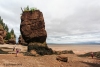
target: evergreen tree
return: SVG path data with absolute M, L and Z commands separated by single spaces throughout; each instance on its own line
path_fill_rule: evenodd
M 8 26 L 3 22 L 3 18 L 2 20 L 0 15 L 0 24 L 1 26 L 0 27 L 5 30 L 6 30 L 7 33 L 5 39 L 8 40 L 12 38 L 16 38 L 16 36 L 13 29 L 11 29 L 10 33 L 9 30 Z M 29 9 L 28 5 L 27 8 L 28 9 Z
M 13 29 L 11 29 L 10 33 L 12 36 L 10 37 L 15 38 L 16 38 L 16 36 Z
M 4 31 L 5 29 L 8 33 L 9 29 L 7 25 L 5 25 Z
M 0 16 L 0 24 L 3 25 L 3 18 L 2 20 Z
M 11 39 L 11 34 L 8 32 L 5 39 L 7 40 Z
M 3 18 L 2 20 L 0 16 L 0 23 L 3 27 L 4 30 L 8 31 L 8 26 L 3 22 Z
M 14 35 L 14 31 L 15 30 L 11 29 L 10 33 Z

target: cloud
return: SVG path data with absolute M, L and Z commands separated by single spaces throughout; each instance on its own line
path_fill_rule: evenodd
M 100 39 L 96 37 L 96 35 L 91 34 L 94 33 L 100 33 L 100 2 L 99 0 L 58 0 L 40 0 L 9 0 L 11 1 L 5 0 L 0 0 L 0 15 L 4 21 L 9 27 L 10 29 L 12 28 L 14 29 L 18 39 L 19 35 L 20 35 L 20 18 L 22 11 L 21 12 L 21 7 L 23 8 L 29 5 L 29 7 L 35 7 L 42 11 L 43 13 L 44 18 L 46 27 L 46 32 L 47 30 L 48 37 L 47 41 L 49 42 L 53 42 L 52 41 L 57 43 L 64 42 L 62 43 L 75 42 L 80 42 L 81 40 L 84 41 L 89 41 L 89 40 L 93 41 L 97 41 Z M 94 37 L 90 37 L 90 35 L 92 36 Z M 55 37 L 56 36 L 58 37 Z
M 50 43 L 59 43 L 66 44 L 67 42 L 67 44 L 80 43 L 86 43 L 84 42 L 91 43 L 100 43 L 100 34 L 99 36 L 100 33 L 91 33 L 87 34 L 74 35 L 60 36 L 56 36 L 52 35 L 54 36 L 50 36 L 47 38 L 47 42 Z

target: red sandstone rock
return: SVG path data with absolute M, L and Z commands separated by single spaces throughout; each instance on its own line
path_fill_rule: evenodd
M 9 44 L 16 44 L 16 40 L 14 39 L 10 39 L 8 40 Z
M 68 57 L 61 56 L 57 56 L 56 59 L 56 60 L 66 62 L 68 61 Z
M 4 41 L 2 36 L 0 36 L 0 44 L 4 44 Z
M 0 44 L 4 44 L 4 39 L 6 35 L 6 31 L 4 30 L 2 25 L 0 23 Z
M 44 20 L 42 12 L 38 11 L 40 10 L 34 10 L 36 11 L 31 12 L 33 11 L 25 11 L 22 13 L 21 20 L 20 30 L 23 38 L 25 41 L 26 42 L 28 43 L 33 42 L 38 42 L 42 43 L 46 41 L 47 33 L 46 33 Z
M 27 44 L 24 40 L 20 34 L 19 38 L 19 42 L 18 40 L 19 44 L 23 45 L 27 45 Z

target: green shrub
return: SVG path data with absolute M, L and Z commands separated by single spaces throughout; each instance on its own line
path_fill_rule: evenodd
M 38 10 L 38 9 L 34 7 L 30 8 L 28 7 L 30 6 L 28 6 L 24 8 L 24 12 L 27 11 L 31 11 Z

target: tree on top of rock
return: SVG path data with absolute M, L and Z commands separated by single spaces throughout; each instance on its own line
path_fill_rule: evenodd
M 3 22 L 3 18 L 2 20 L 0 16 L 0 23 L 3 27 L 4 31 L 5 29 L 7 33 L 9 30 L 8 26 Z
M 16 38 L 16 36 L 13 29 L 11 29 L 10 33 L 9 30 L 8 26 L 3 22 L 3 18 L 2 20 L 0 16 L 0 29 L 4 29 L 5 30 L 7 34 L 6 35 L 5 40 L 8 40 L 12 38 Z
M 14 30 L 12 28 L 10 32 L 12 34 L 14 34 Z
M 38 9 L 34 7 L 30 8 L 28 7 L 30 6 L 28 6 L 24 8 L 24 11 L 21 7 L 22 12 L 29 11 L 31 11 L 38 10 Z
M 6 24 L 4 29 L 8 32 L 9 30 L 8 26 Z
M 16 36 L 13 29 L 11 29 L 10 34 L 11 34 L 11 38 L 16 38 Z
M 0 30 L 3 30 L 3 27 L 0 23 Z
M 5 39 L 7 40 L 11 39 L 11 35 L 8 31 Z

